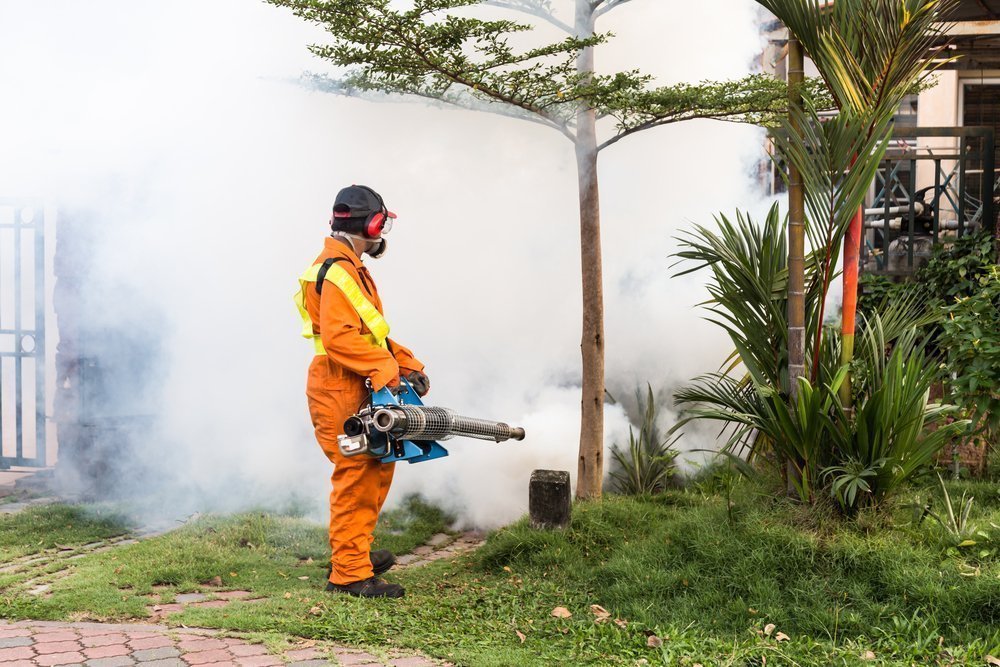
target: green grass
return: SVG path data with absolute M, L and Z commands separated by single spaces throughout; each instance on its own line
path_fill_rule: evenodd
M 0 515 L 0 562 L 7 562 L 13 559 L 52 549 L 75 547 L 128 533 L 130 528 L 128 520 L 119 512 L 103 508 L 61 505 L 38 505 L 14 514 Z
M 171 534 L 74 561 L 72 574 L 53 581 L 51 598 L 29 598 L 10 581 L 0 593 L 0 617 L 55 619 L 141 619 L 154 593 L 168 603 L 177 592 L 208 590 L 203 583 L 219 575 L 227 588 L 245 588 L 266 599 L 255 603 L 235 602 L 223 609 L 189 608 L 169 622 L 271 636 L 294 635 L 362 646 L 415 649 L 465 665 L 633 665 L 642 660 L 661 665 L 845 665 L 984 664 L 986 654 L 1000 655 L 1000 556 L 979 553 L 1000 536 L 1000 497 L 989 483 L 950 483 L 953 497 L 965 489 L 976 496 L 973 518 L 984 534 L 975 546 L 958 548 L 934 523 L 910 524 L 906 498 L 885 516 L 864 516 L 852 524 L 819 509 L 807 510 L 743 481 L 733 496 L 731 519 L 722 495 L 678 491 L 651 498 L 611 498 L 575 506 L 571 530 L 539 533 L 523 521 L 496 533 L 473 557 L 390 573 L 387 578 L 407 586 L 407 597 L 399 601 L 365 601 L 323 592 L 327 550 L 325 528 L 300 519 L 259 512 L 230 517 L 206 517 Z M 448 518 L 432 507 L 414 501 L 382 522 L 375 546 L 402 552 L 442 529 Z M 931 485 L 912 494 L 940 505 L 939 493 Z M 612 615 L 597 624 L 591 605 L 602 605 Z M 572 618 L 552 617 L 554 607 L 567 607 Z M 663 639 L 662 648 L 648 646 L 652 634 Z M 768 623 L 777 626 L 770 638 L 763 632 Z M 778 643 L 776 632 L 790 637 Z

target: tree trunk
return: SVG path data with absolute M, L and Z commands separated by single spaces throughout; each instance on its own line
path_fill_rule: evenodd
M 788 318 L 789 390 L 794 402 L 797 395 L 797 378 L 805 375 L 805 289 L 804 266 L 805 231 L 804 193 L 802 179 L 797 168 L 789 163 L 789 213 L 788 236 Z M 804 59 L 801 45 L 792 34 L 788 43 L 788 63 L 789 109 L 802 106 L 800 89 L 803 79 Z
M 853 359 L 854 355 L 860 250 L 862 238 L 863 209 L 859 208 L 851 222 L 844 241 L 843 256 L 843 291 L 841 364 L 849 364 Z M 852 409 L 852 378 L 849 372 L 839 391 L 841 401 L 846 408 Z
M 582 383 L 581 426 L 576 497 L 581 499 L 601 497 L 603 474 L 604 391 L 604 332 L 602 267 L 600 228 L 599 191 L 597 160 L 596 111 L 582 105 L 577 114 L 576 154 L 579 180 L 583 325 L 581 346 L 582 358 Z M 594 34 L 594 16 L 589 0 L 577 0 L 576 29 L 578 37 L 588 37 Z M 578 59 L 578 71 L 585 76 L 594 72 L 594 56 L 593 47 L 582 51 Z
M 792 405 L 796 404 L 798 393 L 797 379 L 805 374 L 805 281 L 804 272 L 805 222 L 804 188 L 801 176 L 797 168 L 789 164 L 788 278 L 787 299 L 788 339 L 788 368 L 789 394 Z M 789 109 L 800 108 L 802 103 L 800 87 L 804 76 L 804 54 L 798 40 L 789 30 L 788 62 Z M 790 459 L 786 464 L 787 491 L 789 495 L 797 494 L 796 483 L 801 482 L 799 468 Z

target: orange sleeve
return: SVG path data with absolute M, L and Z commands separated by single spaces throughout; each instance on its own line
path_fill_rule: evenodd
M 401 374 L 407 374 L 413 371 L 423 371 L 425 367 L 413 354 L 409 349 L 395 341 L 390 339 L 389 342 L 391 349 L 400 369 Z
M 331 359 L 345 368 L 363 377 L 369 378 L 375 391 L 379 390 L 399 376 L 399 365 L 393 355 L 386 349 L 373 344 L 362 336 L 362 321 L 346 296 L 332 284 L 323 293 L 320 302 L 320 333 L 323 346 Z

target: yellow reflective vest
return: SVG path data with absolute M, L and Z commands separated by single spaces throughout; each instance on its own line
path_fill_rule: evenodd
M 300 290 L 295 294 L 294 299 L 303 323 L 302 336 L 313 340 L 316 355 L 327 355 L 320 336 L 314 333 L 314 324 L 306 307 L 306 290 L 310 284 L 315 284 L 319 279 L 333 284 L 345 295 L 370 332 L 363 336 L 374 345 L 388 349 L 387 339 L 390 331 L 389 325 L 375 306 L 367 299 L 359 286 L 348 272 L 331 259 L 311 266 L 299 277 Z

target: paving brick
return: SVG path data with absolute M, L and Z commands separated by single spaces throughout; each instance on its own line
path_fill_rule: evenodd
M 16 661 L 10 661 L 2 663 L 3 667 L 37 667 L 33 661 L 29 660 L 18 660 Z
M 10 648 L 0 649 L 0 661 L 11 661 L 15 660 L 28 659 L 32 658 L 35 654 L 32 648 L 28 647 L 14 647 Z
M 287 665 L 287 667 L 326 667 L 334 664 L 326 660 L 318 659 L 310 660 L 292 662 Z
M 428 540 L 426 544 L 433 547 L 439 547 L 454 540 L 450 535 L 443 533 L 439 533 L 434 535 Z
M 211 601 L 197 602 L 193 603 L 189 606 L 200 608 L 219 608 L 227 606 L 230 602 L 227 600 L 209 600 Z
M 84 662 L 85 658 L 80 652 L 65 652 L 60 653 L 41 655 L 35 657 L 34 662 L 42 667 L 53 667 L 57 665 L 66 665 Z
M 0 638 L 0 649 L 18 647 L 29 646 L 33 644 L 34 642 L 33 638 L 29 636 L 16 636 L 18 637 Z
M 112 657 L 93 659 L 89 660 L 84 664 L 88 667 L 126 667 L 135 664 L 135 661 L 131 658 L 127 656 L 118 656 L 116 657 Z
M 258 644 L 249 644 L 240 642 L 238 643 L 230 643 L 229 648 L 230 653 L 237 657 L 247 657 L 267 654 L 267 650 L 265 646 Z
M 304 648 L 285 652 L 285 657 L 291 661 L 300 661 L 311 660 L 319 657 L 321 652 L 315 648 Z
M 233 600 L 234 599 L 244 599 L 252 596 L 253 595 L 250 591 L 240 590 L 234 591 L 225 591 L 217 592 L 216 596 L 223 599 Z
M 13 638 L 30 636 L 33 632 L 28 628 L 23 628 L 4 626 L 0 628 L 0 638 Z
M 129 645 L 135 650 L 154 649 L 164 647 L 173 646 L 174 641 L 168 637 L 163 635 L 155 635 L 150 637 L 133 639 L 129 640 Z
M 132 653 L 132 657 L 139 662 L 161 660 L 169 658 L 176 658 L 180 656 L 180 650 L 171 646 L 165 646 L 167 647 L 152 648 L 144 650 L 139 650 Z
M 74 631 L 56 630 L 58 631 L 49 631 L 37 633 L 33 636 L 38 643 L 47 642 L 76 641 L 81 637 Z
M 354 652 L 338 651 L 335 655 L 340 665 L 350 666 L 367 665 L 382 665 L 381 661 L 376 657 L 370 654 L 362 652 Z
M 110 645 L 88 648 L 83 650 L 84 655 L 89 659 L 110 658 L 112 657 L 125 656 L 131 653 L 131 648 L 123 644 L 114 644 Z
M 198 639 L 181 641 L 178 646 L 183 652 L 200 652 L 215 649 L 223 649 L 227 648 L 227 643 L 219 639 L 198 637 Z
M 230 653 L 224 649 L 213 649 L 188 653 L 182 655 L 182 660 L 192 665 L 203 665 L 209 663 L 223 661 L 229 661 L 233 658 Z
M 51 654 L 71 652 L 76 652 L 80 651 L 82 647 L 78 641 L 57 641 L 53 642 L 45 641 L 36 641 L 34 648 L 37 653 L 42 654 Z
M 126 633 L 130 640 L 138 640 L 164 636 L 160 632 L 148 631 L 143 631 L 141 632 L 128 632 Z
M 419 656 L 411 656 L 409 657 L 396 658 L 388 664 L 392 667 L 434 667 L 436 664 L 427 659 Z
M 177 603 L 172 604 L 156 605 L 150 609 L 155 614 L 165 615 L 179 612 L 183 610 L 184 605 Z
M 274 667 L 283 665 L 282 661 L 279 657 L 272 655 L 260 655 L 256 656 L 240 657 L 235 658 L 236 664 L 242 667 Z
M 86 647 L 91 647 L 104 646 L 114 644 L 122 644 L 128 641 L 128 637 L 124 634 L 120 633 L 110 633 L 102 635 L 85 637 L 81 637 L 81 643 Z
M 138 665 L 142 665 L 144 667 L 188 667 L 187 663 L 177 658 L 170 658 L 166 659 L 156 660 L 145 662 L 139 662 Z
M 175 595 L 175 602 L 181 604 L 187 604 L 207 600 L 208 596 L 203 593 L 185 593 Z

